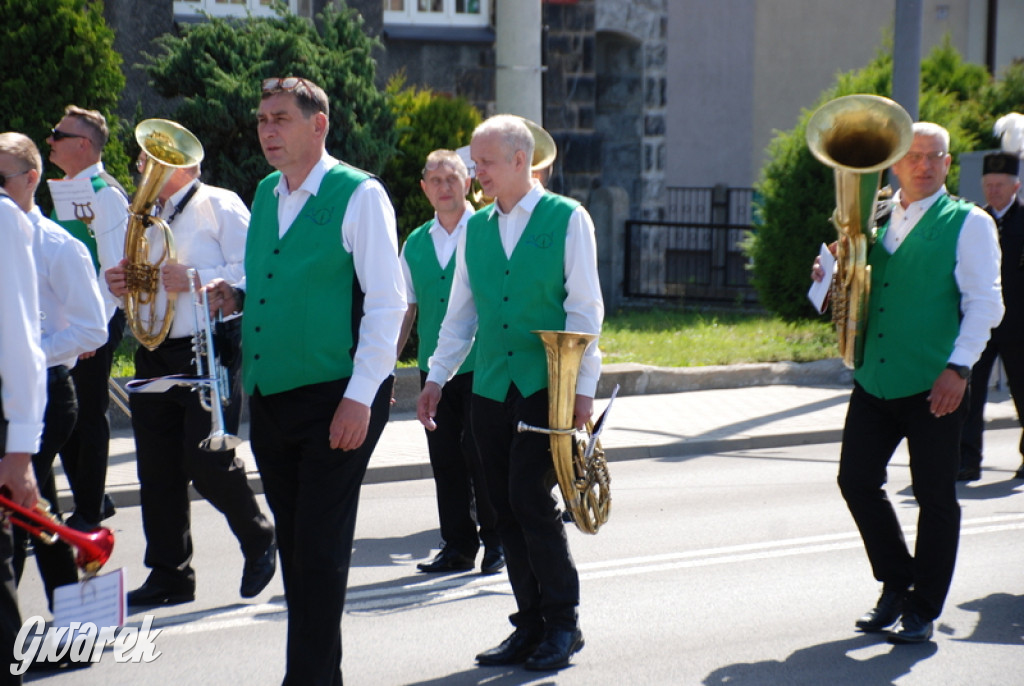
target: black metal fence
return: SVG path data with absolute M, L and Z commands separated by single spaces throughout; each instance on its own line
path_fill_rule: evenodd
M 714 188 L 668 188 L 667 221 L 627 220 L 626 228 L 624 296 L 629 297 L 679 299 L 700 302 L 754 303 L 758 299 L 750 283 L 748 260 L 740 248 L 740 243 L 752 226 L 753 190 L 748 188 L 728 188 L 719 186 Z

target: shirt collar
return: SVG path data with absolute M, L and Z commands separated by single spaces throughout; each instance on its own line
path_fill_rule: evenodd
M 457 236 L 466 225 L 473 214 L 473 211 L 466 209 L 463 214 L 450 236 Z M 447 235 L 449 235 L 440 222 L 435 211 L 434 217 L 434 221 L 428 232 L 432 235 L 438 232 L 443 232 Z
M 512 209 L 509 213 L 503 213 L 498 206 L 498 204 L 495 200 L 487 219 L 492 219 L 495 212 L 502 216 L 507 216 L 519 208 L 531 215 L 540 200 L 544 196 L 545 190 L 538 180 L 531 178 L 531 188 Z
M 104 172 L 104 166 L 101 160 L 98 162 L 84 169 L 74 176 L 68 178 L 77 179 L 90 179 Z
M 927 211 L 940 197 L 947 194 L 947 190 L 944 184 L 940 189 L 930 196 L 911 203 L 904 209 L 902 205 L 902 188 L 898 190 L 893 196 L 894 206 L 894 211 L 909 211 L 912 209 L 919 209 L 922 213 Z
M 291 193 L 302 192 L 315 196 L 318 191 L 324 177 L 328 171 L 340 162 L 324 150 L 320 158 L 311 170 L 300 186 L 295 191 L 289 191 L 285 176 L 282 174 L 274 191 L 277 196 L 282 197 L 288 197 Z

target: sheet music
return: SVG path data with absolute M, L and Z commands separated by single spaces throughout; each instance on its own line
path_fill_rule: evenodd
M 823 314 L 827 306 L 827 297 L 831 287 L 833 274 L 835 269 L 836 260 L 826 244 L 822 243 L 820 249 L 820 265 L 823 270 L 825 275 L 821 281 L 812 281 L 812 284 L 807 294 L 808 298 L 819 314 Z
M 209 377 L 202 377 L 183 374 L 177 374 L 147 379 L 137 379 L 129 381 L 125 384 L 125 389 L 130 393 L 161 393 L 177 386 L 192 386 L 211 383 L 213 379 Z
M 95 193 L 90 179 L 75 179 L 61 180 L 53 179 L 48 181 L 48 185 L 57 215 L 58 219 L 62 221 L 92 219 L 93 215 L 92 204 L 95 200 Z
M 119 568 L 109 572 L 77 583 L 58 587 L 54 590 L 53 613 L 53 626 L 70 628 L 73 622 L 94 624 L 99 629 L 106 627 L 120 627 L 124 625 L 126 612 L 125 569 Z

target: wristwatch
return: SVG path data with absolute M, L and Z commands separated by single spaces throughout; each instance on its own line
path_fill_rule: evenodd
M 970 380 L 971 371 L 970 367 L 964 365 L 960 365 L 952 363 L 948 363 L 945 368 L 955 371 L 960 377 L 966 381 Z

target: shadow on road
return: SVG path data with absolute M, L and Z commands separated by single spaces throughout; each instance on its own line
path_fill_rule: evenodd
M 890 650 L 864 659 L 858 659 L 850 655 L 852 651 L 873 647 L 885 639 L 880 635 L 863 635 L 813 646 L 796 651 L 783 661 L 767 661 L 729 665 L 713 671 L 701 682 L 706 686 L 763 686 L 767 684 L 785 684 L 789 686 L 811 686 L 852 684 L 895 684 L 896 680 L 910 672 L 916 663 L 935 654 L 938 648 L 934 642 L 908 646 L 892 646 Z

